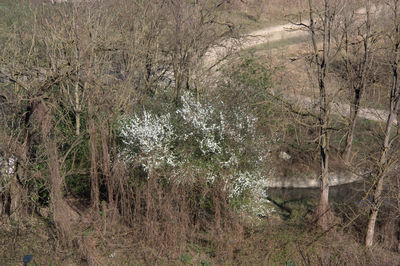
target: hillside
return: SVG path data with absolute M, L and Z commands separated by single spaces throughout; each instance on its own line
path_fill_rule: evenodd
M 343 265 L 400 265 L 400 211 L 399 138 L 400 90 L 398 82 L 400 38 L 399 1 L 287 0 L 238 1 L 132 0 L 100 1 L 6 1 L 0 3 L 0 160 L 0 261 L 0 265 L 43 265 Z

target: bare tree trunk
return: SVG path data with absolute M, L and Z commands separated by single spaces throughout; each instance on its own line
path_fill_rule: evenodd
M 320 198 L 317 211 L 318 223 L 321 228 L 325 230 L 327 229 L 329 224 L 330 218 L 329 211 L 330 213 L 329 198 L 329 188 L 328 171 L 328 167 L 326 164 L 325 166 L 321 166 L 322 168 L 322 173 L 320 179 Z
M 26 176 L 26 169 L 30 160 L 31 156 L 30 150 L 31 148 L 31 131 L 32 123 L 31 119 L 34 112 L 41 105 L 36 101 L 32 101 L 26 108 L 24 116 L 24 140 L 22 146 L 20 157 L 15 163 L 14 176 L 11 183 L 10 198 L 10 215 L 17 219 L 27 211 L 27 206 L 24 206 L 23 199 L 27 194 L 22 184 L 21 180 L 25 180 Z
M 394 119 L 399 109 L 400 100 L 399 98 L 400 94 L 397 92 L 395 99 L 392 99 L 391 110 L 387 119 L 383 149 L 379 162 L 379 170 L 378 174 L 376 178 L 376 184 L 374 190 L 372 202 L 372 206 L 370 211 L 370 215 L 368 223 L 366 238 L 365 242 L 366 246 L 370 247 L 373 245 L 373 241 L 376 221 L 380 206 L 382 201 L 382 197 L 383 185 L 386 177 L 388 157 L 388 153 L 391 147 L 391 133 L 393 126 Z M 395 75 L 394 86 L 393 90 L 397 91 L 397 79 L 397 75 Z
M 114 202 L 113 195 L 114 195 L 113 182 L 111 172 L 110 158 L 108 145 L 107 140 L 106 128 L 102 122 L 101 131 L 101 140 L 103 155 L 103 175 L 105 176 L 107 188 L 108 198 L 108 202 L 112 207 Z
M 75 110 L 76 128 L 76 135 L 78 136 L 80 135 L 81 119 L 81 112 L 79 90 L 79 74 L 75 85 Z
M 381 175 L 378 180 L 373 198 L 372 206 L 370 212 L 369 220 L 368 221 L 367 232 L 366 236 L 365 243 L 367 247 L 371 247 L 373 244 L 375 229 L 375 227 L 379 210 L 379 208 L 381 201 L 381 194 L 383 189 L 384 177 L 385 176 Z
M 72 232 L 72 223 L 78 220 L 79 216 L 66 202 L 63 195 L 63 179 L 60 173 L 59 164 L 59 160 L 55 141 L 50 139 L 51 137 L 48 136 L 45 144 L 48 157 L 48 165 L 50 172 L 50 178 L 51 188 L 50 193 L 51 203 L 51 207 L 53 214 L 53 218 L 56 225 L 63 240 L 69 241 L 70 235 Z
M 325 87 L 322 80 L 320 82 L 320 118 L 319 122 L 320 130 L 320 138 L 319 142 L 320 154 L 320 169 L 321 173 L 320 178 L 320 199 L 317 211 L 318 219 L 318 223 L 324 230 L 327 229 L 329 221 L 329 182 L 328 178 L 329 170 L 329 136 L 327 127 L 328 123 L 328 105 L 326 101 Z
M 23 194 L 23 189 L 19 183 L 18 181 L 18 177 L 17 175 L 21 173 L 21 170 L 19 164 L 17 164 L 17 168 L 13 178 L 11 182 L 10 193 L 10 216 L 17 220 L 21 217 L 21 213 L 23 206 L 22 202 Z
M 320 180 L 320 199 L 317 211 L 318 218 L 318 224 L 325 230 L 327 229 L 329 221 L 328 217 L 329 207 L 329 182 L 328 178 L 329 170 L 329 134 L 328 130 L 329 108 L 329 104 L 327 101 L 326 89 L 325 84 L 325 77 L 326 65 L 320 64 L 318 69 L 320 97 L 320 104 L 319 125 L 320 129 L 319 133 L 320 137 L 319 143 L 320 155 L 320 169 L 321 173 Z
M 348 131 L 346 138 L 346 144 L 345 148 L 343 152 L 343 160 L 347 163 L 349 163 L 351 158 L 352 151 L 352 147 L 354 136 L 356 123 L 358 115 L 361 98 L 361 94 L 359 93 L 355 93 L 353 102 L 350 106 L 350 123 Z
M 328 130 L 329 120 L 329 106 L 328 97 L 326 91 L 325 81 L 327 72 L 330 48 L 330 37 L 331 17 L 329 8 L 328 0 L 324 0 L 323 21 L 323 44 L 321 56 L 317 44 L 313 5 L 312 0 L 309 0 L 309 8 L 310 24 L 309 29 L 311 34 L 311 38 L 313 49 L 313 54 L 314 60 L 317 66 L 317 74 L 319 93 L 319 112 L 318 116 L 319 136 L 320 164 L 320 198 L 316 213 L 319 225 L 324 229 L 328 229 L 329 219 L 329 182 L 328 178 L 329 168 L 329 134 Z
M 397 117 L 397 135 L 400 135 L 400 110 L 398 110 Z
M 79 41 L 75 42 L 74 43 L 74 48 L 76 65 L 76 69 L 75 69 L 77 74 L 76 76 L 74 92 L 75 102 L 74 110 L 75 114 L 76 124 L 76 135 L 78 136 L 80 135 L 81 119 L 81 115 L 80 94 L 79 86 L 80 78 L 80 67 L 81 67 L 79 63 L 81 59 L 81 52 L 80 45 Z M 74 5 L 74 9 L 72 17 L 73 36 L 75 40 L 79 40 L 78 31 L 79 31 L 78 24 L 77 20 L 79 15 L 78 12 L 79 12 L 76 5 Z
M 370 1 L 366 1 L 366 6 L 365 37 L 363 37 L 363 57 L 360 63 L 358 63 L 358 70 L 354 78 L 350 77 L 352 82 L 353 100 L 350 106 L 350 120 L 348 132 L 346 138 L 346 143 L 345 148 L 343 152 L 343 159 L 346 163 L 350 162 L 352 151 L 352 147 L 357 119 L 360 107 L 361 100 L 366 87 L 366 80 L 368 75 L 370 56 L 370 32 L 371 28 L 370 15 Z M 346 58 L 346 70 L 351 73 L 353 69 L 352 63 L 350 63 L 348 58 Z M 346 56 L 349 56 L 348 51 L 349 44 L 347 39 L 346 41 Z
M 50 114 L 44 105 L 41 105 L 40 110 L 43 118 L 42 123 L 42 136 L 45 146 L 48 159 L 47 158 L 47 163 L 50 173 L 50 187 L 51 185 L 50 194 L 51 206 L 54 222 L 60 235 L 60 239 L 64 241 L 65 243 L 70 244 L 71 239 L 70 238 L 72 231 L 72 224 L 79 219 L 79 214 L 74 211 L 65 201 L 63 193 L 63 187 L 64 179 L 61 174 L 60 170 L 60 166 L 56 140 L 50 133 L 53 128 Z
M 395 0 L 393 12 L 394 12 L 393 22 L 395 22 L 394 27 L 394 37 L 392 54 L 393 52 L 392 73 L 392 84 L 390 94 L 390 108 L 385 130 L 383 144 L 383 148 L 378 165 L 378 173 L 375 179 L 376 185 L 374 188 L 372 205 L 369 218 L 365 243 L 367 247 L 371 247 L 373 243 L 376 221 L 381 203 L 382 203 L 382 194 L 384 182 L 386 178 L 386 174 L 388 170 L 388 154 L 392 145 L 393 139 L 391 136 L 392 130 L 396 116 L 398 115 L 400 102 L 400 91 L 398 87 L 398 68 L 399 62 L 400 40 L 400 24 L 398 20 L 398 7 L 399 1 Z
M 175 60 L 174 61 L 173 65 L 174 63 L 173 69 L 174 73 L 175 85 L 175 105 L 178 106 L 180 101 L 182 86 L 182 73 L 181 68 L 179 65 L 179 63 L 175 62 L 179 59 Z
M 93 208 L 97 211 L 99 210 L 100 199 L 99 190 L 99 179 L 97 166 L 97 153 L 96 144 L 97 136 L 94 122 L 93 113 L 93 109 L 92 104 L 91 104 L 89 99 L 88 98 L 89 114 L 89 129 L 90 143 L 91 165 L 91 204 Z

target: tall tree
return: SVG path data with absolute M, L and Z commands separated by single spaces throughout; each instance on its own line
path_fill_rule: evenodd
M 311 62 L 314 67 L 314 75 L 318 90 L 317 115 L 318 137 L 318 144 L 320 164 L 320 173 L 319 177 L 320 185 L 320 196 L 319 203 L 316 210 L 316 216 L 318 220 L 318 224 L 324 229 L 328 229 L 331 214 L 329 203 L 329 178 L 330 134 L 331 110 L 330 105 L 337 92 L 337 88 L 329 86 L 329 73 L 333 59 L 337 56 L 342 46 L 343 34 L 338 34 L 338 28 L 340 24 L 340 15 L 346 3 L 340 0 L 326 0 L 316 3 L 311 0 L 308 1 L 309 15 L 309 23 L 298 23 L 296 24 L 303 27 L 310 33 L 311 49 Z
M 372 201 L 370 211 L 365 242 L 366 246 L 370 247 L 373 245 L 374 239 L 375 227 L 380 207 L 383 201 L 383 192 L 388 172 L 394 164 L 393 163 L 398 162 L 398 158 L 393 162 L 390 155 L 393 144 L 399 135 L 393 134 L 394 122 L 399 111 L 400 105 L 399 71 L 400 41 L 400 0 L 392 0 L 386 2 L 387 11 L 390 13 L 388 17 L 390 21 L 387 27 L 386 35 L 388 39 L 389 46 L 388 57 L 388 64 L 390 65 L 391 73 L 391 82 L 390 87 L 388 115 L 382 141 L 382 149 L 377 164 L 377 168 L 373 177 Z
M 370 13 L 371 5 L 370 0 L 365 0 L 365 13 L 361 13 L 361 19 L 359 16 L 359 9 L 355 10 L 353 9 L 351 16 L 345 16 L 344 29 L 345 39 L 344 54 L 343 59 L 345 67 L 345 73 L 344 77 L 349 88 L 349 92 L 351 100 L 350 104 L 349 123 L 348 130 L 346 134 L 346 138 L 345 147 L 343 151 L 343 160 L 347 163 L 349 163 L 352 155 L 352 148 L 356 125 L 357 117 L 359 113 L 361 101 L 367 86 L 368 79 L 370 75 L 372 58 L 371 35 L 371 17 Z

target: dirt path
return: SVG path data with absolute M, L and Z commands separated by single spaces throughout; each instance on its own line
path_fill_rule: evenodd
M 211 49 L 206 53 L 204 63 L 207 68 L 213 68 L 221 62 L 228 56 L 234 53 L 262 44 L 269 43 L 305 36 L 307 36 L 309 33 L 292 24 L 288 23 L 288 24 L 273 26 L 269 27 L 249 33 L 249 34 L 238 39 L 230 39 L 223 42 L 219 45 Z M 361 108 L 358 117 L 361 118 L 379 122 L 386 122 L 389 112 L 385 110 L 370 108 Z M 315 102 L 313 98 L 301 95 L 288 94 L 283 97 L 293 103 L 300 103 L 305 108 L 310 110 L 314 108 Z M 336 102 L 332 102 L 331 105 L 332 111 L 344 117 L 349 117 L 350 105 L 346 103 Z M 360 9 L 357 13 L 362 14 L 366 10 Z M 397 119 L 393 122 L 397 125 Z
M 389 112 L 385 110 L 370 108 L 360 108 L 358 116 L 360 118 L 378 122 L 386 122 L 388 118 Z M 293 94 L 290 94 L 281 96 L 289 102 L 299 105 L 304 109 L 308 111 L 312 111 L 316 106 L 316 99 L 309 97 L 297 94 L 297 95 Z M 335 102 L 331 102 L 330 108 L 332 112 L 341 116 L 348 118 L 350 113 L 350 105 L 346 103 Z M 397 120 L 395 118 L 394 123 L 397 124 Z
M 286 24 L 265 28 L 251 33 L 239 39 L 230 39 L 211 49 L 207 52 L 204 63 L 207 68 L 212 68 L 216 66 L 231 54 L 258 45 L 266 43 L 270 43 L 298 37 L 307 36 L 308 32 L 301 30 L 297 27 L 290 24 Z M 301 177 L 295 180 L 284 180 L 279 177 L 268 180 L 268 187 L 318 187 L 319 185 L 317 178 Z M 298 94 L 294 94 L 288 93 L 282 97 L 287 101 L 309 111 L 314 111 L 316 106 L 316 100 L 310 97 Z M 387 122 L 389 111 L 371 108 L 361 108 L 357 117 L 379 122 Z M 363 177 L 349 173 L 343 173 L 339 175 L 335 173 L 330 173 L 330 182 L 334 185 L 338 185 L 350 183 L 361 180 Z M 350 104 L 339 102 L 331 102 L 331 108 L 332 112 L 347 118 L 350 112 Z M 358 13 L 361 14 L 366 10 L 359 10 Z M 393 122 L 397 125 L 397 119 Z
M 205 58 L 205 63 L 206 67 L 211 68 L 223 60 L 229 55 L 238 51 L 247 49 L 254 46 L 266 43 L 274 42 L 293 38 L 298 37 L 305 36 L 308 34 L 306 31 L 300 30 L 300 28 L 288 23 L 288 24 L 273 26 L 252 32 L 247 35 L 237 39 L 232 38 L 221 43 L 219 45 L 212 48 L 206 53 Z

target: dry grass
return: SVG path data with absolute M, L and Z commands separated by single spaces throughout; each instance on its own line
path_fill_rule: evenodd
M 125 226 L 121 223 L 114 223 L 104 232 L 104 221 L 100 219 L 84 225 L 89 227 L 79 233 L 101 257 L 102 262 L 107 265 L 256 265 L 283 265 L 293 263 L 297 265 L 397 265 L 400 255 L 378 247 L 373 250 L 366 250 L 350 234 L 335 228 L 328 232 L 320 232 L 310 221 L 305 208 L 292 206 L 293 210 L 291 217 L 283 219 L 277 214 L 267 219 L 260 220 L 256 223 L 246 223 L 242 231 L 228 232 L 218 236 L 211 231 L 193 234 L 191 241 L 180 240 L 178 249 L 174 246 L 167 247 L 162 231 L 151 235 L 152 241 L 145 235 L 137 233 L 137 229 Z M 4 229 L 1 233 L 1 244 L 7 248 L 0 251 L 0 262 L 4 265 L 14 265 L 22 260 L 23 255 L 34 254 L 34 263 L 41 265 L 51 263 L 59 265 L 85 265 L 89 262 L 83 260 L 72 248 L 62 249 L 58 247 L 55 239 L 49 238 L 51 227 L 35 219 L 31 219 L 30 225 L 19 229 L 16 224 L 2 225 Z M 181 228 L 177 227 L 175 231 Z

